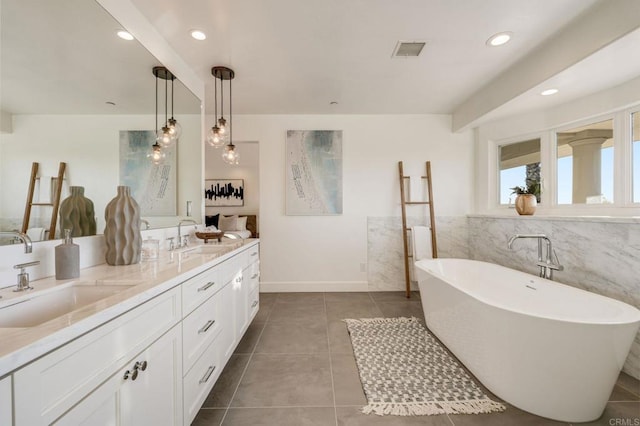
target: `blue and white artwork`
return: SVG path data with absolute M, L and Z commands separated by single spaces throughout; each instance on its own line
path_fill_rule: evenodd
M 343 213 L 342 196 L 343 179 L 342 174 L 342 131 L 332 130 L 320 130 L 308 131 L 288 130 L 286 141 L 286 165 L 287 169 L 286 184 L 286 215 L 338 215 Z
M 130 186 L 131 196 L 139 203 L 141 216 L 175 216 L 177 209 L 177 186 L 176 147 L 162 148 L 166 155 L 162 164 L 154 165 L 147 155 L 149 154 L 155 141 L 155 131 L 133 131 L 120 131 L 119 150 L 120 163 L 119 172 L 119 179 L 120 185 Z

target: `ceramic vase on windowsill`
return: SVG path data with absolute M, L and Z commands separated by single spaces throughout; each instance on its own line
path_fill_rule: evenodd
M 96 235 L 96 225 L 94 205 L 92 201 L 84 196 L 84 187 L 80 186 L 70 186 L 71 195 L 61 202 L 59 211 L 60 221 L 60 230 L 70 229 L 72 237 L 78 237 L 83 236 Z
M 537 205 L 537 200 L 535 194 L 519 194 L 515 200 L 515 209 L 519 215 L 532 215 L 535 213 Z
M 139 206 L 135 199 L 130 195 L 130 188 L 127 186 L 117 186 L 117 196 L 109 202 L 105 210 L 105 217 L 106 223 L 104 235 L 107 248 L 105 258 L 108 265 L 127 265 L 139 263 L 140 259 L 142 240 L 140 230 L 140 211 Z

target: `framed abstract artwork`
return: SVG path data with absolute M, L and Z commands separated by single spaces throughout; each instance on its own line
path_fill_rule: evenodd
M 127 130 L 119 132 L 119 185 L 130 186 L 131 196 L 139 203 L 141 216 L 175 216 L 177 211 L 177 169 L 176 165 L 177 153 L 175 145 L 169 148 L 164 149 L 166 156 L 164 161 L 160 164 L 154 166 L 147 156 L 156 138 L 154 131 Z
M 244 206 L 244 179 L 205 179 L 205 189 L 204 193 L 205 199 L 205 206 Z
M 340 215 L 343 211 L 342 147 L 342 130 L 314 130 L 310 131 L 288 130 L 286 137 L 286 215 Z

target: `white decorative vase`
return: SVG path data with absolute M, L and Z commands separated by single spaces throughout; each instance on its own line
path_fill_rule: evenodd
M 139 263 L 140 259 L 142 240 L 140 230 L 140 212 L 139 205 L 130 194 L 130 188 L 127 186 L 117 186 L 118 195 L 109 202 L 105 210 L 105 215 L 106 223 L 104 235 L 107 248 L 105 257 L 108 265 L 127 265 Z

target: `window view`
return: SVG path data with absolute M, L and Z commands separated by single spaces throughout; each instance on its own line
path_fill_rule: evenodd
M 632 142 L 633 162 L 632 166 L 633 176 L 633 202 L 636 203 L 640 202 L 640 112 L 632 113 Z
M 613 202 L 613 119 L 557 133 L 557 204 L 601 204 Z
M 499 147 L 499 178 L 500 204 L 512 204 L 515 198 L 513 187 L 520 187 L 535 195 L 539 204 L 540 200 L 540 139 L 533 139 Z

